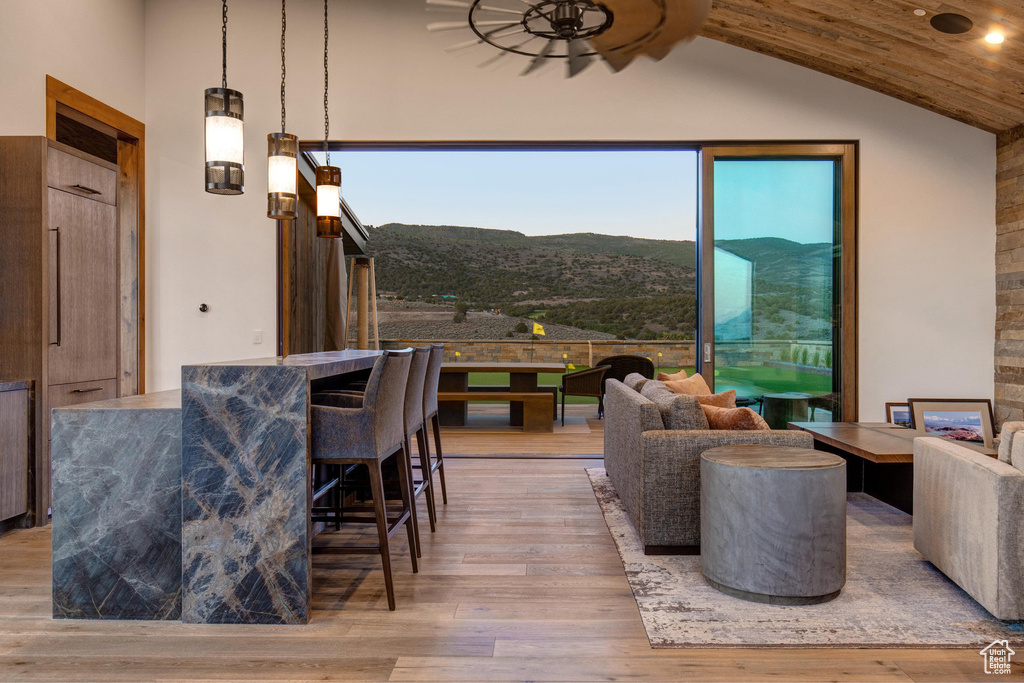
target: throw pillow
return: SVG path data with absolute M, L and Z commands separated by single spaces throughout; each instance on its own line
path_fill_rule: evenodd
M 656 379 L 662 381 L 678 381 L 686 379 L 688 376 L 685 370 L 680 370 L 675 373 L 669 373 L 659 372 Z
M 736 408 L 736 390 L 729 390 L 718 394 L 700 395 L 695 396 L 702 405 L 707 405 L 725 408 Z
M 644 385 L 649 379 L 638 373 L 630 373 L 624 378 L 623 383 L 629 388 L 639 393 L 642 389 Z
M 702 395 L 711 395 L 712 391 L 704 379 L 700 374 L 697 374 L 684 380 L 674 381 L 666 381 L 664 384 L 677 394 Z
M 708 405 L 701 405 L 711 429 L 716 430 L 770 430 L 769 426 L 760 415 L 749 408 L 724 408 Z
M 653 400 L 653 395 L 660 393 L 674 393 L 663 382 L 656 380 L 647 380 L 638 391 L 646 398 Z
M 1007 422 L 1003 424 L 1000 434 L 1000 444 L 998 450 L 998 460 L 1011 464 L 1011 450 L 1016 439 L 1014 434 L 1019 431 L 1024 430 L 1024 422 Z
M 693 396 L 675 394 L 667 390 L 651 391 L 650 399 L 657 406 L 666 430 L 692 430 L 696 429 L 705 430 L 709 428 L 708 421 L 700 404 Z

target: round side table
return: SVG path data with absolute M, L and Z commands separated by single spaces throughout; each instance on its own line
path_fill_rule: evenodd
M 742 445 L 710 449 L 701 455 L 701 562 L 703 574 L 713 587 L 734 597 L 770 604 L 805 605 L 825 602 L 838 596 L 846 580 L 846 463 L 843 458 L 815 450 L 774 446 Z
M 772 429 L 786 429 L 788 422 L 795 421 L 799 422 L 808 420 L 810 394 L 801 392 L 786 392 L 782 393 L 765 393 L 762 398 L 762 416 Z

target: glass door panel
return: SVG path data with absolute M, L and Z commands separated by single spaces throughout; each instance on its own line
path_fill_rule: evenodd
M 750 399 L 774 428 L 785 428 L 784 420 L 840 420 L 839 381 L 838 286 L 841 275 L 841 162 L 833 158 L 785 159 L 715 158 L 713 170 L 713 280 L 714 380 L 716 392 L 735 389 L 738 397 Z

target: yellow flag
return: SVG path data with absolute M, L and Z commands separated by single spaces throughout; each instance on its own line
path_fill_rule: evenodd
M 569 363 L 566 367 L 570 370 L 574 370 L 576 369 L 574 365 L 575 364 Z
M 533 325 L 533 334 L 544 336 L 545 332 L 543 326 L 535 322 Z

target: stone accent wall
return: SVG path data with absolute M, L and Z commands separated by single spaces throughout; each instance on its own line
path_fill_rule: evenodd
M 587 342 L 583 341 L 477 340 L 445 340 L 444 362 L 563 362 L 589 366 L 592 362 L 611 355 L 626 354 L 650 357 L 657 367 L 692 367 L 696 364 L 695 341 L 620 341 L 616 340 Z M 381 348 L 393 349 L 430 344 L 434 340 L 381 340 Z
M 995 416 L 997 422 L 1024 420 L 1024 125 L 999 134 L 997 141 L 996 214 L 997 237 L 996 248 L 996 303 L 997 307 L 995 335 Z

